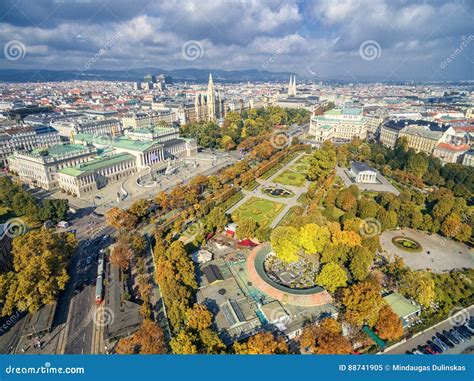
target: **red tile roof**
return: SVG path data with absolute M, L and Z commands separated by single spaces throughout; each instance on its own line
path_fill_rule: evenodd
M 456 145 L 454 145 L 446 143 L 439 143 L 437 146 L 438 149 L 442 149 L 445 150 L 458 152 L 459 151 L 466 151 L 470 149 L 470 146 L 466 144 Z

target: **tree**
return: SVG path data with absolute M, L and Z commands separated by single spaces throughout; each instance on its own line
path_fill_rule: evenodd
M 300 248 L 299 243 L 299 233 L 297 229 L 293 227 L 277 227 L 272 231 L 270 239 L 271 244 L 273 249 L 278 257 L 282 260 L 286 262 L 293 262 L 298 260 L 298 252 Z
M 316 282 L 331 292 L 334 292 L 337 288 L 346 286 L 347 282 L 347 275 L 345 270 L 340 266 L 337 263 L 331 262 L 326 264 L 316 278 Z
M 356 198 L 349 189 L 348 190 L 347 188 L 340 191 L 336 199 L 336 206 L 344 211 L 348 211 L 352 209 L 356 206 L 357 202 Z
M 117 207 L 113 207 L 106 212 L 106 223 L 111 226 L 119 230 L 122 229 L 128 231 L 132 230 L 136 225 L 137 221 L 137 217 L 135 215 L 121 209 Z
M 300 337 L 300 346 L 305 350 L 311 353 L 318 354 L 349 354 L 352 350 L 352 345 L 346 338 L 342 336 L 342 330 L 340 324 L 335 320 L 331 318 L 325 318 L 319 326 L 311 325 L 305 327 Z
M 425 155 L 420 153 L 421 154 L 410 155 L 407 162 L 406 169 L 409 172 L 420 178 L 425 174 L 428 168 L 428 161 Z
M 252 336 L 246 343 L 241 343 L 235 342 L 233 347 L 236 354 L 284 354 L 288 353 L 288 348 L 284 340 L 279 338 L 275 338 L 272 333 L 268 332 L 262 332 Z
M 441 226 L 441 230 L 443 234 L 447 237 L 452 238 L 456 236 L 460 233 L 462 224 L 461 220 L 457 214 L 451 213 L 442 224 Z
M 127 241 L 122 239 L 117 242 L 113 247 L 111 251 L 110 258 L 110 262 L 114 265 L 118 266 L 122 270 L 126 270 L 129 268 L 131 257 L 132 259 L 133 254 Z
M 364 279 L 368 276 L 374 260 L 374 254 L 364 247 L 355 247 L 352 252 L 349 268 L 354 279 L 360 281 Z
M 13 266 L 12 271 L 1 274 L 0 301 L 3 316 L 11 314 L 13 310 L 36 312 L 42 305 L 51 303 L 55 301 L 60 291 L 64 289 L 69 277 L 66 269 L 77 243 L 73 234 L 69 233 L 57 233 L 47 229 L 38 229 L 14 238 L 12 246 Z
M 138 331 L 134 333 L 131 337 L 120 339 L 117 345 L 116 352 L 120 354 L 162 354 L 167 352 L 163 331 L 161 327 L 151 320 L 145 319 Z
M 424 271 L 414 271 L 408 270 L 402 274 L 400 285 L 400 292 L 404 295 L 416 301 L 424 307 L 429 307 L 435 297 L 435 284 L 431 273 Z
M 213 229 L 221 230 L 226 226 L 227 222 L 227 217 L 223 209 L 221 208 L 215 208 L 210 211 L 206 218 L 206 225 L 209 230 L 215 230 Z
M 400 338 L 403 334 L 403 326 L 401 320 L 398 315 L 396 315 L 390 306 L 386 305 L 379 311 L 379 317 L 375 326 L 375 332 L 384 340 L 396 340 Z
M 250 218 L 245 218 L 238 221 L 238 225 L 236 231 L 237 236 L 241 239 L 248 238 L 254 238 L 257 230 L 258 226 L 256 221 Z
M 377 321 L 382 304 L 381 290 L 379 285 L 373 282 L 367 281 L 363 281 L 348 288 L 344 289 L 342 302 L 345 307 L 345 319 L 352 324 L 359 326 L 366 324 L 372 327 Z
M 310 159 L 310 165 L 307 174 L 308 179 L 314 181 L 314 180 L 323 181 L 332 173 L 336 165 L 336 155 L 335 150 L 331 147 L 326 146 L 316 151 Z
M 196 343 L 198 339 L 197 335 L 193 332 L 182 329 L 176 336 L 171 339 L 170 343 L 173 353 L 178 354 L 198 354 L 199 352 Z
M 330 240 L 330 233 L 328 228 L 324 226 L 320 226 L 316 224 L 307 224 L 300 229 L 300 244 L 307 254 L 313 254 L 322 252 L 325 246 Z
M 146 216 L 149 212 L 150 208 L 152 204 L 150 200 L 144 199 L 141 199 L 134 201 L 130 207 L 129 206 L 128 212 L 134 215 L 138 218 L 142 218 Z
M 199 331 L 202 331 L 208 328 L 212 325 L 212 315 L 204 305 L 198 304 L 194 304 L 193 308 L 188 310 L 187 315 L 186 313 L 187 319 L 187 325 L 191 328 L 195 329 Z

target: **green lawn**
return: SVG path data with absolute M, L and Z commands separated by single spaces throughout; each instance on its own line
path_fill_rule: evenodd
M 291 170 L 292 170 L 299 173 L 306 174 L 310 167 L 310 160 L 311 156 L 309 155 L 305 155 L 298 159 L 297 162 L 293 165 L 291 166 Z
M 265 227 L 269 226 L 273 220 L 279 213 L 283 208 L 284 204 L 273 201 L 262 199 L 256 197 L 252 197 L 251 199 L 246 202 L 233 212 L 234 220 L 250 218 L 256 221 L 260 226 Z
M 276 177 L 272 180 L 275 182 L 284 185 L 288 185 L 292 186 L 301 187 L 303 186 L 306 180 L 306 176 L 303 174 L 288 170 L 285 170 L 285 171 L 281 173 Z

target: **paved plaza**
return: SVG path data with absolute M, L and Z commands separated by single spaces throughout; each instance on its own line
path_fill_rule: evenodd
M 384 254 L 391 259 L 396 255 L 402 258 L 407 266 L 414 270 L 429 269 L 436 273 L 446 272 L 455 269 L 470 268 L 474 268 L 474 251 L 464 244 L 459 242 L 448 239 L 436 234 L 430 235 L 410 229 L 406 228 L 400 230 L 388 231 L 381 234 L 380 239 Z M 392 243 L 392 238 L 397 236 L 407 237 L 413 239 L 422 245 L 423 250 L 417 253 L 407 252 L 398 248 Z

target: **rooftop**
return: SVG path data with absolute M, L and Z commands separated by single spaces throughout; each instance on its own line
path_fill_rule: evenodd
M 411 303 L 409 300 L 399 293 L 394 292 L 382 298 L 391 307 L 394 312 L 402 319 L 419 311 L 420 307 Z
M 59 145 L 54 145 L 47 148 L 39 148 L 33 149 L 30 153 L 36 156 L 45 156 L 58 157 L 62 156 L 76 153 L 78 154 L 84 151 L 87 151 L 87 147 L 81 145 L 73 144 L 57 144 Z
M 59 172 L 61 173 L 76 177 L 86 173 L 90 173 L 110 166 L 124 161 L 131 160 L 135 160 L 135 157 L 133 155 L 126 153 L 119 154 L 97 158 L 89 162 L 72 167 L 64 168 Z
M 144 141 L 134 140 L 123 137 L 117 138 L 108 138 L 104 139 L 108 146 L 134 151 L 143 152 L 158 144 L 157 142 L 149 141 Z M 100 139 L 98 139 L 93 135 L 80 133 L 75 136 L 75 140 L 80 141 L 86 142 L 94 145 L 100 143 Z

